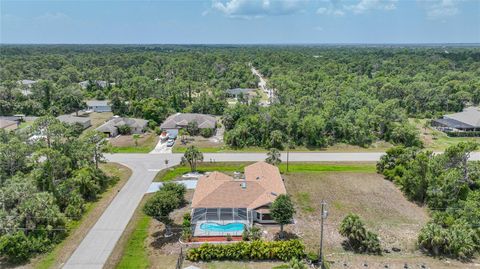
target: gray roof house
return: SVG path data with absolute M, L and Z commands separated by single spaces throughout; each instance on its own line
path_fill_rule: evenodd
M 97 128 L 95 129 L 98 131 L 106 134 L 110 137 L 117 136 L 119 134 L 118 127 L 125 125 L 130 126 L 132 134 L 140 134 L 144 132 L 147 127 L 148 121 L 143 119 L 129 118 L 125 118 L 116 116 L 111 119 Z
M 448 128 L 461 131 L 480 131 L 480 108 L 474 107 L 469 107 L 458 113 L 444 115 L 441 119 L 434 120 L 431 125 L 434 126 L 444 128 Z
M 193 113 L 177 113 L 168 117 L 160 126 L 161 129 L 167 131 L 171 134 L 178 134 L 178 130 L 187 127 L 190 122 L 196 122 L 199 129 L 203 129 L 207 128 L 214 129 L 216 128 L 216 118 L 210 115 Z
M 85 129 L 91 126 L 91 122 L 89 118 L 85 117 L 79 117 L 71 115 L 61 115 L 56 118 L 61 122 L 73 125 L 75 124 L 79 124 Z
M 98 87 L 103 88 L 107 87 L 110 84 L 106 81 L 100 80 L 97 80 L 91 81 L 96 84 Z M 86 89 L 90 84 L 90 81 L 88 80 L 84 81 L 82 81 L 78 83 L 82 89 Z
M 242 94 L 246 97 L 247 96 L 251 94 L 249 93 L 255 92 L 255 89 L 247 88 L 235 88 L 233 89 L 229 89 L 226 91 L 227 95 L 236 98 L 238 98 L 239 95 Z
M 97 112 L 111 112 L 112 110 L 108 100 L 88 100 L 90 101 L 86 101 L 87 106 L 87 110 Z

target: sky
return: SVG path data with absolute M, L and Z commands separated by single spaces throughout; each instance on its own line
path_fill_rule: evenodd
M 480 0 L 194 0 L 172 0 L 52 0 L 48 1 L 0 0 L 0 43 L 106 44 L 310 44 L 355 43 L 480 43 Z

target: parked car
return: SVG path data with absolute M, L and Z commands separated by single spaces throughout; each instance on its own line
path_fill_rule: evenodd
M 175 140 L 171 139 L 170 138 L 167 142 L 166 146 L 168 147 L 172 147 L 175 143 Z

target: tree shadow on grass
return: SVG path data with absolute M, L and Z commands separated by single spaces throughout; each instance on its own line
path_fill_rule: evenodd
M 149 245 L 155 249 L 162 249 L 165 245 L 170 244 L 178 243 L 181 236 L 182 230 L 181 225 L 175 224 L 171 226 L 171 230 L 173 233 L 173 235 L 169 237 L 165 237 L 165 230 L 163 229 L 156 232 L 151 235 L 154 237 L 154 241 Z
M 288 240 L 297 239 L 299 238 L 297 234 L 291 232 L 285 231 L 281 235 L 280 231 L 275 234 L 274 239 L 276 241 Z

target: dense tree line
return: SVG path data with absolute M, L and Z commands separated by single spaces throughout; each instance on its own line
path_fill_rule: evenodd
M 377 170 L 384 175 L 386 179 L 394 181 L 409 199 L 418 203 L 427 205 L 432 210 L 432 219 L 421 231 L 418 239 L 419 247 L 436 255 L 449 255 L 465 259 L 473 257 L 480 249 L 480 161 L 468 161 L 471 152 L 477 149 L 479 145 L 474 143 L 460 143 L 446 149 L 445 153 L 436 155 L 428 151 L 421 151 L 417 148 L 396 147 L 389 149 L 377 165 Z
M 15 133 L 8 133 L 0 129 L 0 257 L 4 257 L 13 262 L 22 262 L 39 253 L 46 252 L 55 244 L 61 241 L 68 233 L 68 221 L 80 219 L 85 209 L 85 203 L 96 199 L 97 195 L 104 191 L 114 180 L 106 175 L 98 168 L 98 164 L 103 161 L 102 153 L 105 149 L 105 142 L 101 134 L 94 132 L 88 132 L 79 137 L 72 127 L 63 124 L 53 117 L 39 117 L 28 131 Z
M 226 143 L 233 147 L 253 146 L 283 148 L 286 143 L 318 148 L 341 142 L 366 147 L 379 140 L 410 146 L 420 146 L 417 130 L 406 120 L 410 117 L 436 117 L 445 112 L 459 111 L 467 105 L 477 105 L 480 101 L 480 49 L 465 47 L 399 47 L 255 46 L 27 46 L 3 45 L 0 57 L 0 115 L 19 113 L 38 115 L 72 112 L 83 106 L 82 99 L 110 99 L 115 114 L 145 118 L 159 124 L 172 112 L 197 112 L 224 116 Z M 269 87 L 275 88 L 274 105 L 263 108 L 255 98 L 249 102 L 244 100 L 234 107 L 228 107 L 225 89 L 240 87 L 256 87 L 258 79 L 250 72 L 250 65 L 259 69 L 268 80 Z M 33 87 L 31 95 L 22 95 L 16 82 L 22 79 L 39 80 Z M 85 89 L 80 89 L 78 82 L 87 80 L 91 83 Z M 102 88 L 95 81 L 107 81 L 108 85 Z

